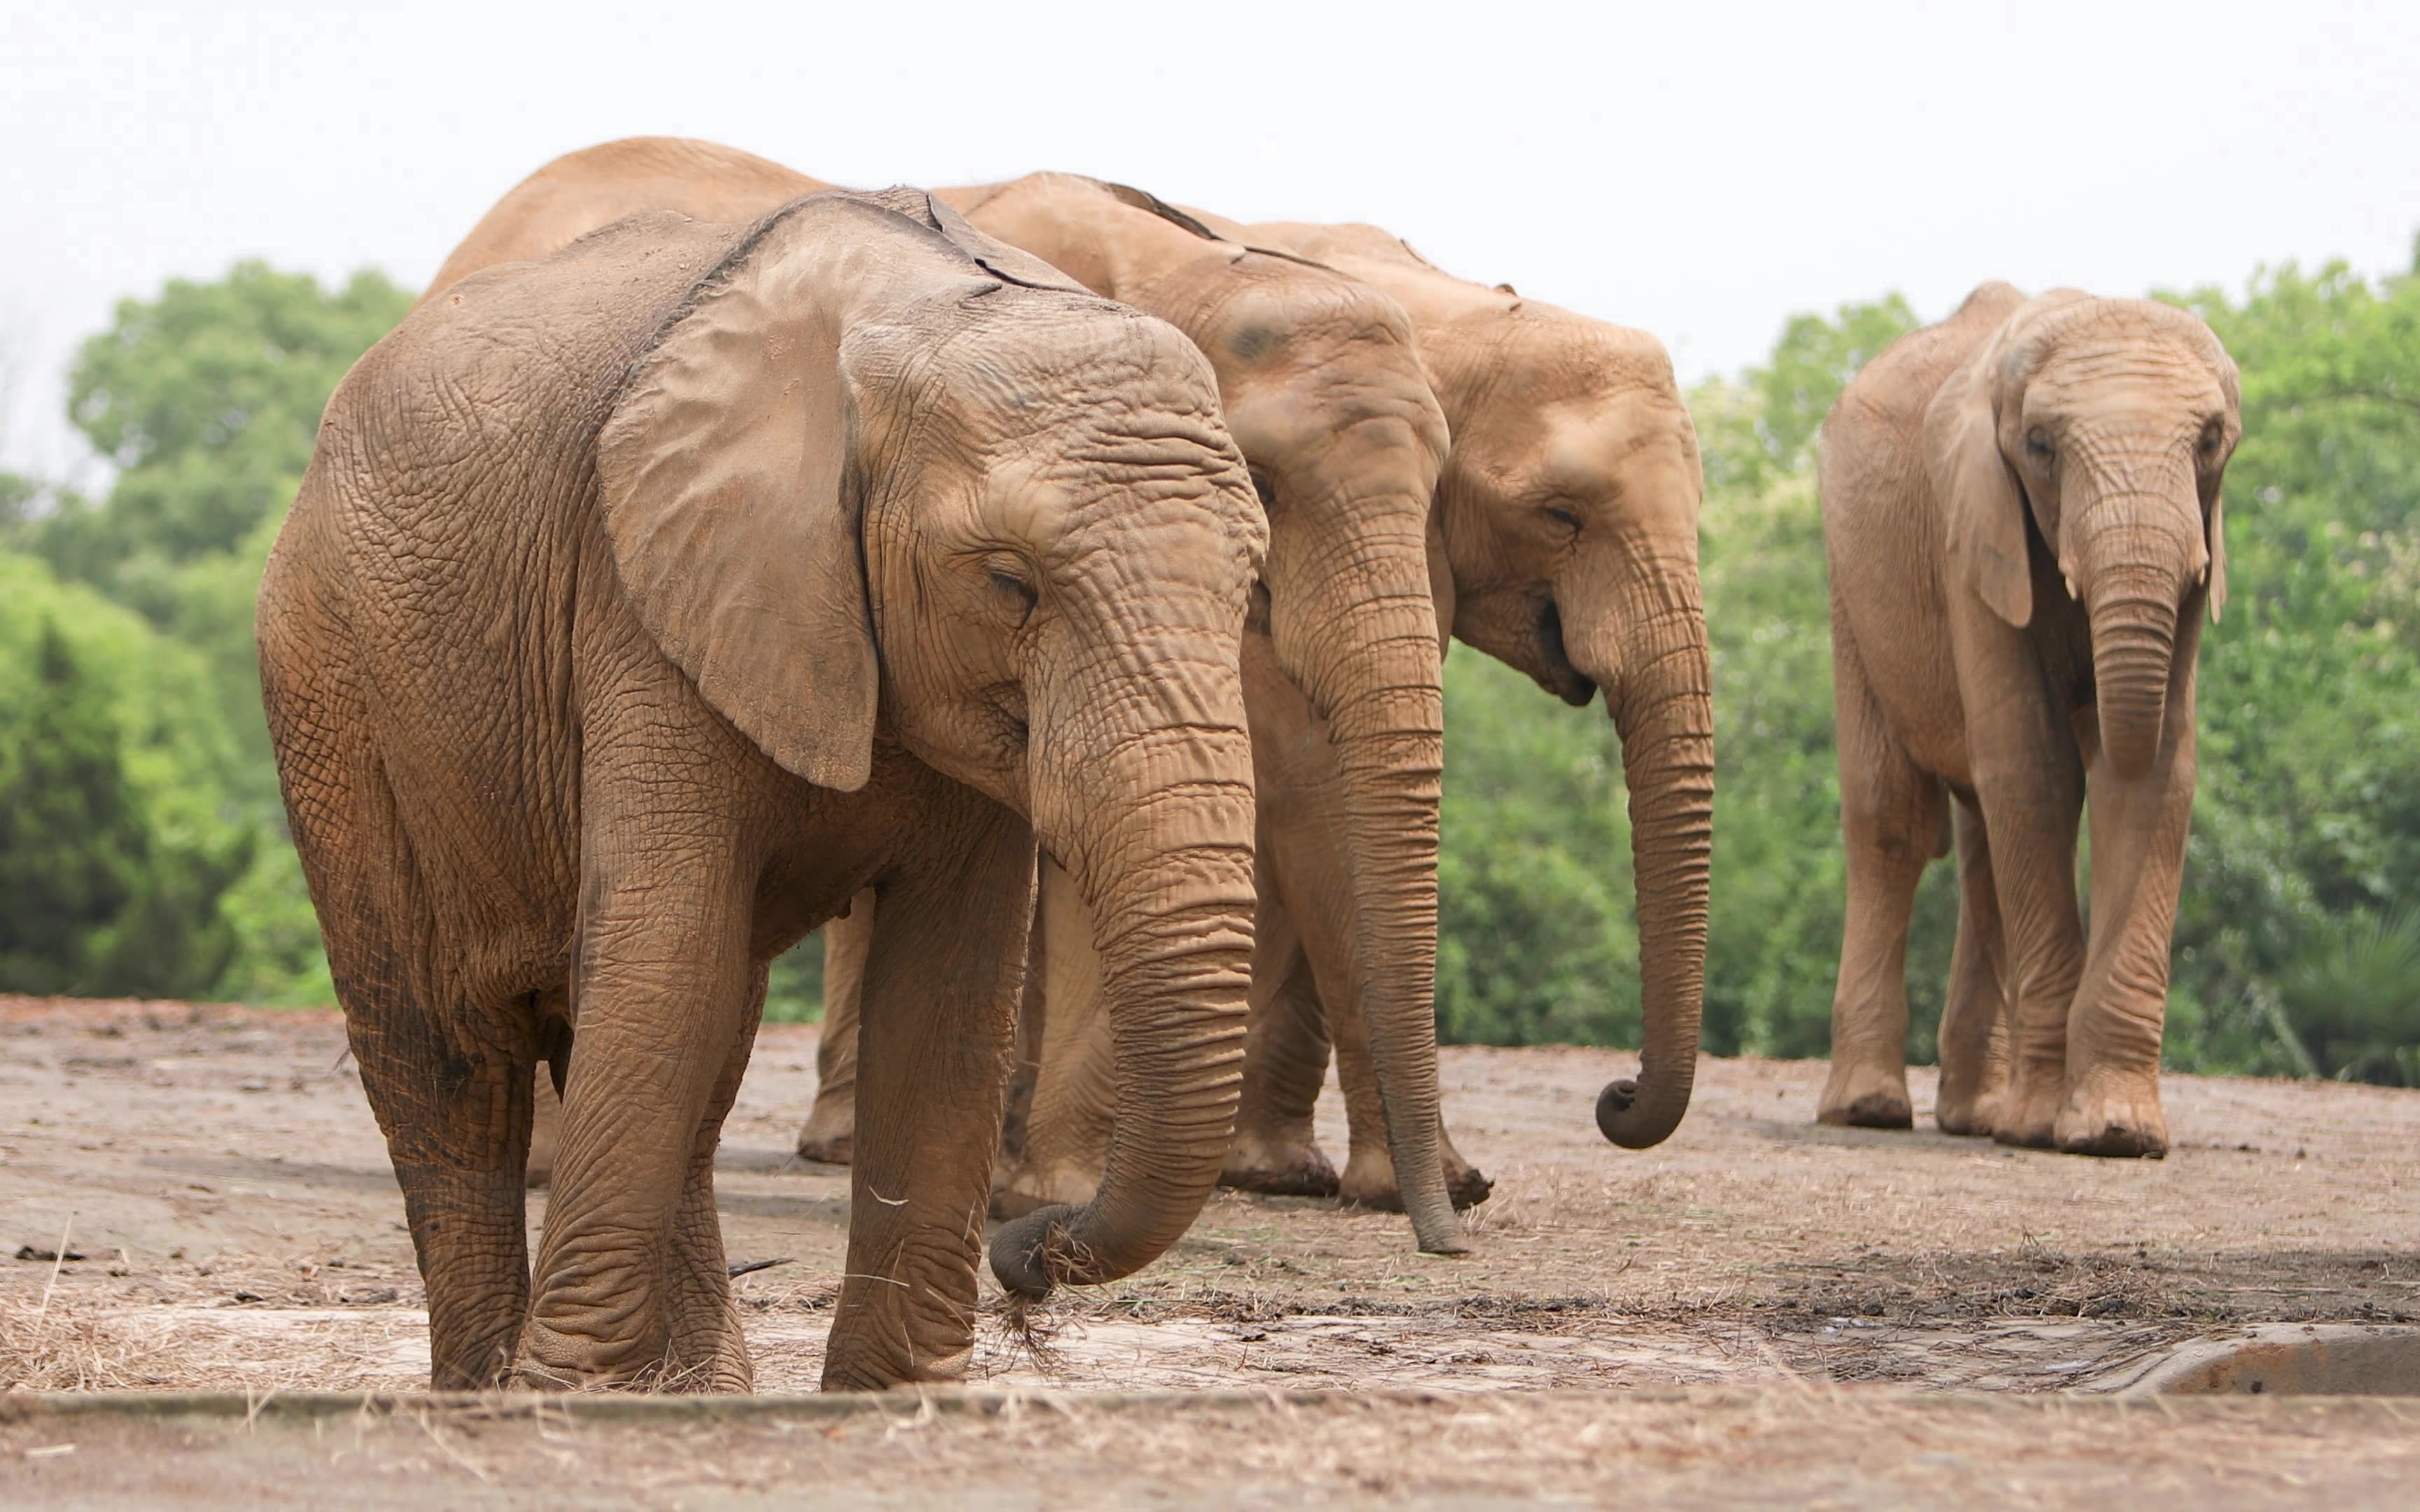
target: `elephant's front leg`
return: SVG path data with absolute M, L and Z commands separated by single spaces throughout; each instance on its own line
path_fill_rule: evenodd
M 862 987 L 852 1209 L 845 1275 L 821 1381 L 826 1390 L 882 1389 L 907 1381 L 957 1380 L 970 1361 L 977 1301 L 976 1280 L 1033 901 L 1033 851 L 1024 824 L 986 803 L 982 825 L 962 856 L 892 879 L 883 886 Z M 969 819 L 935 827 L 964 836 Z
M 2083 801 L 2082 765 L 2071 740 L 2026 740 L 2010 733 L 1993 748 L 2005 754 L 1993 770 L 1978 772 L 1978 795 L 1991 841 L 2004 952 L 2002 982 L 2007 997 L 2009 1089 L 1993 1134 L 2000 1143 L 2049 1149 L 2065 1092 L 2070 1015 L 2081 974 L 2084 945 L 2075 884 L 2075 840 Z
M 2069 1019 L 2065 1093 L 2054 1128 L 2057 1147 L 2071 1153 L 2162 1158 L 2169 1143 L 2159 1091 L 2159 1070 L 2175 918 L 2196 773 L 2192 652 L 2189 646 L 2179 649 L 2180 684 L 2170 690 L 2166 728 L 2151 772 L 2130 782 L 2110 772 L 2104 753 L 2096 760 L 2086 785 L 2091 834 L 2091 921 L 2083 979 Z
M 677 834 L 663 821 L 597 814 L 584 845 L 582 915 L 573 988 L 578 1031 L 565 1092 L 560 1151 L 535 1275 L 535 1300 L 521 1351 L 520 1371 L 535 1381 L 579 1386 L 654 1379 L 672 1360 L 673 1316 L 685 1247 L 699 1146 L 720 1121 L 709 1118 L 752 1020 L 749 942 L 753 876 L 736 864 L 742 828 L 699 801 L 682 804 Z
M 743 1392 L 752 1389 L 752 1370 L 733 1293 L 714 1188 L 714 1165 L 722 1126 L 736 1097 L 750 1058 L 767 991 L 767 965 L 752 966 L 745 1021 L 730 1050 L 693 1140 L 688 1179 L 675 1222 L 666 1266 L 668 1325 L 663 1382 L 669 1389 Z

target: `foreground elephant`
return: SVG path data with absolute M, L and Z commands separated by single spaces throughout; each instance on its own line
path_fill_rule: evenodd
M 1324 981 L 1371 1063 L 1375 1129 L 1340 1180 L 1315 1149 L 1239 1148 L 1227 1179 L 1263 1190 L 1333 1192 L 1408 1211 L 1422 1249 L 1463 1248 L 1452 1203 L 1485 1196 L 1486 1180 L 1450 1151 L 1442 1163 L 1433 1011 L 1437 801 L 1442 752 L 1438 627 L 1430 558 L 1430 506 L 1448 435 L 1401 309 L 1385 295 L 1323 268 L 1218 239 L 1144 193 L 1073 176 L 1036 175 L 1011 184 L 947 193 L 981 230 L 1047 259 L 1094 290 L 1171 321 L 1210 357 L 1230 424 L 1272 517 L 1263 604 L 1246 639 L 1245 668 L 1264 807 L 1262 997 L 1294 976 Z M 765 160 L 708 143 L 635 138 L 586 149 L 549 164 L 507 194 L 448 261 L 439 284 L 495 260 L 535 255 L 597 224 L 642 207 L 730 215 L 824 186 Z M 1001 1211 L 1087 1199 L 1100 1179 L 1110 1133 L 1115 1055 L 1084 946 L 1049 950 L 1045 1075 L 1002 1177 Z M 828 935 L 828 1003 L 817 1100 L 799 1146 L 814 1158 L 848 1160 L 855 1119 L 854 993 L 876 905 L 863 899 Z M 1082 900 L 1055 865 L 1044 867 L 1045 912 L 1081 914 Z M 1078 917 L 1044 924 L 1067 943 L 1090 938 L 1092 924 Z
M 451 284 L 354 367 L 328 409 L 315 460 L 269 563 L 258 613 L 265 695 L 290 814 L 365 1082 L 392 1154 L 429 1297 L 433 1384 L 479 1387 L 504 1377 L 744 1388 L 751 1375 L 726 1278 L 710 1173 L 720 1127 L 744 1068 L 770 958 L 870 886 L 882 900 L 865 985 L 861 1118 L 847 1257 L 823 1381 L 842 1388 L 953 1376 L 970 1353 L 977 1256 L 1032 903 L 1036 836 L 1063 859 L 1102 928 L 1105 989 L 1126 1042 L 1119 1142 L 1095 1201 L 1003 1228 L 992 1266 L 1015 1292 L 1126 1274 L 1180 1236 L 1213 1186 L 1232 1131 L 1251 944 L 1253 798 L 1236 646 L 1265 531 L 1202 357 L 1171 327 L 1073 288 L 915 192 L 803 198 L 749 226 L 634 215 L 559 253 Z M 540 1054 L 563 1079 L 562 1149 L 534 1280 L 523 1242 L 522 1152 Z
M 1212 228 L 1243 240 L 1289 249 L 1387 292 L 1406 309 L 1452 438 L 1435 497 L 1440 624 L 1453 636 L 1516 669 L 1575 706 L 1602 690 L 1621 737 L 1629 795 L 1642 973 L 1642 1071 L 1604 1089 L 1595 1116 L 1606 1137 L 1629 1149 L 1654 1146 L 1679 1126 L 1692 1092 L 1702 998 L 1713 790 L 1713 719 L 1709 658 L 1697 565 L 1701 476 L 1694 430 L 1665 350 L 1653 337 L 1446 274 L 1389 234 L 1369 225 L 1242 224 L 1195 211 Z M 1273 1149 L 1305 1146 L 1328 1050 L 1317 983 L 1296 980 L 1282 992 L 1267 1035 L 1256 1031 L 1248 1059 L 1237 1140 Z M 1366 1064 L 1346 1017 L 1330 1013 L 1357 1165 L 1377 1134 Z
M 1925 865 L 1957 841 L 1962 911 L 1940 1035 L 1942 1129 L 2090 1154 L 2158 1157 L 2167 1147 L 2157 1077 L 2171 944 L 2195 771 L 2195 660 L 2204 603 L 2214 620 L 2226 593 L 2219 487 L 2241 428 L 2236 369 L 2213 333 L 2193 315 L 2158 303 L 2057 291 L 2031 301 L 2006 284 L 1986 284 L 1945 322 L 1905 337 L 1869 363 L 1842 393 L 1823 426 L 1820 479 L 1830 574 L 1848 903 L 1833 1030 L 1833 1067 L 1818 1112 L 1823 1122 L 1906 1128 L 1904 952 L 1913 898 Z M 2074 888 L 2078 822 L 2088 804 L 2091 825 L 2089 946 Z

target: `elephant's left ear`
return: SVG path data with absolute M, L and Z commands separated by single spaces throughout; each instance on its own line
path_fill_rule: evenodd
M 846 273 L 831 221 L 872 216 L 873 209 L 822 195 L 780 212 L 703 284 L 634 369 L 597 443 L 605 525 L 623 584 L 644 625 L 712 706 L 784 768 L 821 786 L 854 792 L 869 778 L 880 678 L 860 537 L 860 489 L 850 463 L 853 408 L 840 352 L 842 331 L 830 287 Z

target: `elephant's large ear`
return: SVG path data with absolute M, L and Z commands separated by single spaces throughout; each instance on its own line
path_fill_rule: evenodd
M 1994 339 L 1978 358 L 1946 382 L 1926 420 L 1927 462 L 1934 491 L 1946 509 L 1948 554 L 1962 580 L 1999 617 L 2015 627 L 2029 625 L 2033 606 L 2031 574 L 2025 538 L 2025 505 L 2023 488 L 2001 450 L 1999 433 L 2000 340 Z
M 852 415 L 827 259 L 800 215 L 767 224 L 706 282 L 637 365 L 597 443 L 604 517 L 620 576 L 643 624 L 709 703 L 784 768 L 821 786 L 853 792 L 869 779 L 879 672 L 860 540 L 861 507 L 850 464 Z

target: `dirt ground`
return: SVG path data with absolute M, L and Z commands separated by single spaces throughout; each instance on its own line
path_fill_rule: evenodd
M 1085 1392 L 1177 1388 L 1415 1392 L 1401 1412 L 1322 1418 L 1365 1449 L 1436 1432 L 1514 1449 L 1592 1399 L 1512 1396 L 1503 1388 L 1713 1388 L 1749 1393 L 1733 1430 L 1760 1443 L 1813 1436 L 1812 1402 L 1922 1421 L 1926 1397 L 1838 1387 L 1964 1388 L 2015 1395 L 2121 1386 L 2179 1340 L 2254 1320 L 2420 1321 L 2420 1093 L 2321 1084 L 2169 1078 L 2165 1091 L 2175 1149 L 2163 1163 L 2098 1162 L 1918 1134 L 1829 1130 L 1811 1124 L 1822 1063 L 1708 1059 L 1688 1120 L 1666 1146 L 1637 1153 L 1606 1146 L 1589 1120 L 1595 1090 L 1632 1061 L 1596 1050 L 1450 1050 L 1442 1061 L 1448 1110 L 1460 1147 L 1497 1180 L 1497 1196 L 1471 1215 L 1474 1254 L 1456 1259 L 1416 1255 L 1402 1218 L 1315 1201 L 1221 1195 L 1176 1251 L 1129 1282 L 1053 1301 L 1038 1351 L 994 1321 L 984 1330 L 971 1383 L 1064 1404 L 1015 1429 L 1074 1454 Z M 426 1382 L 425 1313 L 395 1185 L 333 1013 L 0 999 L 0 1387 L 413 1390 Z M 847 1173 L 793 1159 L 790 1139 L 813 1095 L 814 1029 L 768 1026 L 726 1136 L 717 1180 L 731 1258 L 783 1261 L 740 1279 L 760 1392 L 813 1390 L 844 1249 Z M 2211 1431 L 2205 1470 L 2275 1458 L 2254 1433 Z M 1623 1416 L 1590 1420 L 1619 1442 L 1667 1432 L 1640 1396 Z M 1322 1110 L 1341 1163 L 1342 1108 Z M 1010 1431 L 983 1416 L 967 1443 Z

